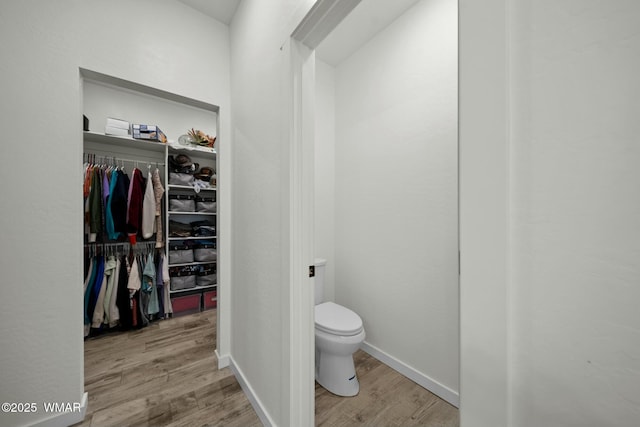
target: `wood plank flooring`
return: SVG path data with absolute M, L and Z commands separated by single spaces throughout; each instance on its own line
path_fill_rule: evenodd
M 262 426 L 260 421 L 229 368 L 218 370 L 215 352 L 216 310 L 210 310 L 200 313 L 152 323 L 149 327 L 135 331 L 110 334 L 85 341 L 85 390 L 89 396 L 87 412 L 84 422 L 76 425 L 85 427 L 134 426 Z
M 215 353 L 216 310 L 211 310 L 200 313 L 157 322 L 142 330 L 111 334 L 85 341 L 85 390 L 90 394 L 85 420 L 76 427 L 143 426 L 261 426 L 260 421 L 229 368 L 218 370 Z M 323 426 L 414 426 L 455 427 L 459 425 L 458 410 L 362 351 L 354 354 L 361 390 L 358 396 L 347 398 L 334 396 L 316 384 L 316 425 Z
M 327 391 L 316 383 L 315 392 L 315 420 L 317 426 L 337 427 L 356 426 L 418 426 L 441 427 L 459 427 L 458 409 L 359 349 L 354 355 L 357 376 L 360 383 L 360 393 L 353 397 L 338 397 Z

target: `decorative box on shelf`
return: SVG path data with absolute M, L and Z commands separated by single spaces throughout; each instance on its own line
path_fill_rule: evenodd
M 107 135 L 128 136 L 130 129 L 130 123 L 127 121 L 121 119 L 111 118 L 110 117 L 106 119 L 105 134 Z
M 160 128 L 154 125 L 138 124 L 132 124 L 132 137 L 135 139 L 140 139 L 165 143 L 167 142 L 167 138 L 165 134 L 160 130 Z

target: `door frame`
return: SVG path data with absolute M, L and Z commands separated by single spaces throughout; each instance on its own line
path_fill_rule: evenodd
M 288 393 L 288 411 L 289 425 L 314 425 L 315 405 L 315 346 L 314 323 L 314 280 L 310 275 L 310 266 L 314 266 L 314 162 L 315 116 L 315 49 L 320 43 L 357 5 L 362 0 L 318 0 L 297 25 L 282 48 L 284 54 L 283 93 L 285 120 L 283 132 L 288 138 L 284 158 L 289 160 L 283 185 L 289 191 L 288 206 L 283 207 L 284 215 L 288 217 L 288 252 L 284 257 L 284 274 L 289 280 L 289 293 L 284 315 L 289 329 L 285 332 L 289 339 L 286 357 L 288 361 L 288 379 L 283 386 Z
M 459 32 L 459 167 L 460 337 L 460 421 L 477 425 L 508 425 L 512 418 L 511 401 L 509 397 L 512 358 L 509 344 L 513 333 L 509 327 L 511 270 L 509 255 L 514 242 L 511 232 L 510 106 L 511 72 L 509 62 L 512 0 L 458 0 Z M 290 211 L 289 235 L 290 251 L 285 259 L 290 280 L 289 304 L 285 314 L 289 321 L 290 346 L 287 350 L 290 361 L 289 376 L 298 380 L 288 382 L 290 425 L 314 425 L 314 398 L 313 381 L 314 359 L 312 284 L 305 275 L 307 266 L 313 262 L 313 108 L 315 48 L 361 0 L 318 0 L 300 23 L 283 48 L 288 64 L 284 82 L 289 144 Z M 486 394 L 492 395 L 492 405 L 486 405 Z
M 290 197 L 282 199 L 286 205 L 282 207 L 284 220 L 283 229 L 286 233 L 283 258 L 283 276 L 288 279 L 288 295 L 283 305 L 284 333 L 290 339 L 284 344 L 283 371 L 289 377 L 282 383 L 284 403 L 289 405 L 284 415 L 289 419 L 288 425 L 314 425 L 314 353 L 313 278 L 309 278 L 309 266 L 313 265 L 313 199 L 314 195 L 313 146 L 314 123 L 313 119 L 314 95 L 302 89 L 314 84 L 315 58 L 312 51 L 296 40 L 290 39 L 282 48 L 284 54 L 285 68 L 283 90 L 285 125 L 283 133 L 288 139 L 288 144 L 284 144 L 283 160 L 289 164 L 283 168 L 283 187 Z

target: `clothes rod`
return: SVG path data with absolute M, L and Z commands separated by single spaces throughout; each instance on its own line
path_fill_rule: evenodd
M 165 166 L 165 162 L 161 162 L 136 159 L 138 160 L 121 158 L 122 157 L 96 155 L 92 153 L 83 153 L 86 159 L 85 160 L 87 163 L 91 157 L 88 156 L 92 156 L 94 163 L 114 163 L 117 165 L 117 161 L 123 162 L 140 164 L 139 163 L 155 164 L 159 166 Z M 97 161 L 102 160 L 103 162 Z
M 94 246 L 103 246 L 107 247 L 124 246 L 130 246 L 134 247 L 145 246 L 155 246 L 156 241 L 139 241 L 133 245 L 129 242 L 109 242 L 105 243 L 95 242 L 89 242 L 84 244 L 85 247 Z

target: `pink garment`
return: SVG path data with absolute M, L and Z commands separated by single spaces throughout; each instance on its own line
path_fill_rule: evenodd
M 161 203 L 165 191 L 163 187 L 158 169 L 156 168 L 153 175 L 152 179 L 153 183 L 153 189 L 155 198 L 156 206 L 155 219 L 156 217 L 156 248 L 162 248 L 164 244 L 162 228 Z

